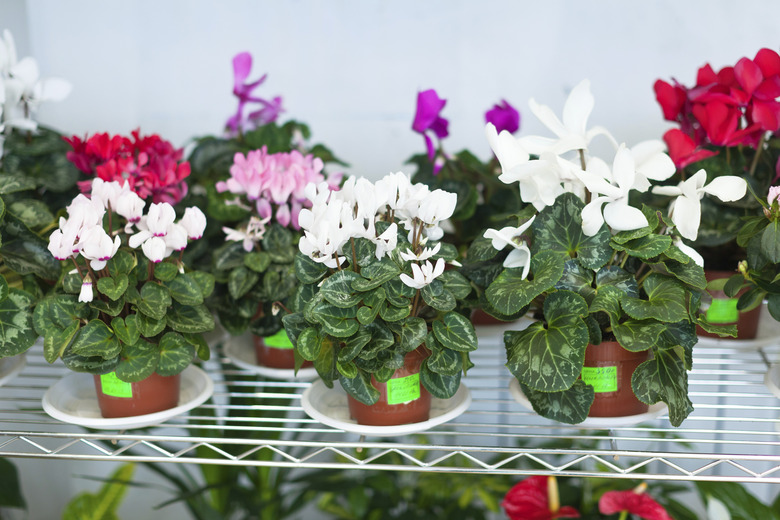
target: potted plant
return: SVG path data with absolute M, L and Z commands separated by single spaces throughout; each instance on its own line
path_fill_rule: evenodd
M 66 209 L 68 215 L 60 219 L 59 226 L 49 237 L 49 250 L 62 264 L 62 273 L 53 292 L 37 303 L 33 317 L 34 328 L 44 339 L 44 357 L 50 364 L 60 358 L 71 371 L 93 373 L 102 415 L 106 417 L 124 417 L 148 414 L 174 407 L 178 404 L 179 374 L 191 364 L 196 353 L 202 359 L 209 359 L 209 349 L 201 334 L 214 328 L 214 320 L 202 301 L 213 291 L 214 281 L 212 274 L 187 270 L 181 259 L 189 240 L 197 240 L 202 234 L 207 221 L 199 208 L 188 208 L 177 222 L 174 207 L 167 202 L 151 203 L 144 213 L 145 201 L 131 189 L 129 182 L 105 181 L 97 177 L 91 183 L 90 196 L 79 194 Z
M 478 347 L 473 324 L 455 310 L 457 299 L 465 297 L 471 289 L 465 278 L 455 270 L 445 270 L 445 263 L 456 259 L 455 247 L 440 241 L 444 233 L 440 224 L 452 215 L 456 204 L 456 195 L 413 183 L 401 172 L 372 183 L 365 179 L 349 178 L 340 191 L 330 191 L 326 183 L 306 188 L 313 207 L 300 211 L 299 222 L 304 232 L 294 266 L 300 284 L 291 301 L 292 312 L 281 319 L 300 359 L 312 361 L 320 377 L 329 388 L 337 379 L 350 397 L 350 412 L 359 424 L 384 425 L 427 421 L 431 395 L 444 400 L 454 396 L 460 385 L 461 373 L 472 367 L 468 354 Z
M 554 139 L 532 136 L 518 139 L 487 126 L 488 139 L 502 166 L 502 181 L 518 183 L 522 200 L 532 205 L 538 213 L 516 226 L 485 232 L 495 249 L 511 248 L 503 263 L 504 269 L 486 289 L 487 300 L 502 313 L 532 312 L 538 320 L 523 330 L 505 332 L 507 365 L 537 413 L 566 423 L 580 423 L 590 415 L 606 416 L 637 415 L 647 411 L 647 405 L 663 401 L 668 405 L 671 424 L 679 425 L 693 408 L 687 394 L 687 372 L 691 367 L 696 324 L 717 333 L 733 333 L 733 327 L 712 326 L 698 309 L 706 283 L 698 254 L 680 240 L 678 228 L 696 224 L 699 199 L 707 193 L 729 201 L 744 196 L 745 180 L 729 176 L 718 177 L 705 186 L 667 188 L 669 195 L 676 195 L 669 215 L 643 204 L 641 208 L 630 205 L 630 191 L 646 192 L 654 181 L 662 181 L 674 174 L 674 165 L 662 151 L 662 143 L 645 142 L 630 149 L 619 144 L 611 164 L 590 154 L 588 146 L 596 135 L 610 136 L 603 128 L 587 129 L 587 119 L 594 104 L 587 80 L 574 87 L 564 107 L 564 121 L 559 120 L 550 109 L 531 102 L 531 111 L 557 135 Z M 707 175 L 703 170 L 694 175 L 697 184 Z
M 234 227 L 223 227 L 226 243 L 215 250 L 213 272 L 217 282 L 215 294 L 208 304 L 217 312 L 220 322 L 231 335 L 240 335 L 249 329 L 252 333 L 258 365 L 292 370 L 295 366 L 292 345 L 282 328 L 281 315 L 273 311 L 274 305 L 284 305 L 297 287 L 298 281 L 295 275 L 294 260 L 302 233 L 299 218 L 300 210 L 312 205 L 303 192 L 306 184 L 325 182 L 322 160 L 311 155 L 304 155 L 297 150 L 269 154 L 265 146 L 259 150 L 236 154 L 227 181 L 216 182 L 216 193 L 230 193 L 234 197 L 225 203 L 245 210 L 248 218 Z
M 36 60 L 32 56 L 18 59 L 12 34 L 6 29 L 0 39 L 0 173 L 0 267 L 0 358 L 18 357 L 3 364 L 1 370 L 5 376 L 8 370 L 18 370 L 25 364 L 22 355 L 39 339 L 32 326 L 32 313 L 34 304 L 59 276 L 59 264 L 47 251 L 44 235 L 57 223 L 52 208 L 58 208 L 63 199 L 69 200 L 74 194 L 78 173 L 65 158 L 66 145 L 57 131 L 39 124 L 34 117 L 44 102 L 64 100 L 70 93 L 71 85 L 61 78 L 41 78 Z
M 777 178 L 777 164 L 780 157 L 780 139 L 776 134 L 780 125 L 780 55 L 767 48 L 759 50 L 754 59 L 742 58 L 733 66 L 727 66 L 716 72 L 708 63 L 698 70 L 695 86 L 688 87 L 676 81 L 671 84 L 661 80 L 656 81 L 654 88 L 665 119 L 678 125 L 663 135 L 677 171 L 666 183 L 688 182 L 696 171 L 705 168 L 709 180 L 726 175 L 735 175 L 744 179 L 755 193 L 765 193 Z M 723 291 L 726 280 L 734 274 L 738 264 L 750 254 L 736 239 L 745 217 L 762 217 L 761 205 L 754 198 L 747 197 L 737 200 L 723 201 L 707 197 L 701 201 L 701 223 L 699 229 L 679 225 L 680 236 L 702 254 L 708 280 L 707 312 L 709 321 L 716 323 L 738 323 L 738 339 L 755 338 L 761 299 L 743 299 L 737 309 L 737 298 L 727 298 Z

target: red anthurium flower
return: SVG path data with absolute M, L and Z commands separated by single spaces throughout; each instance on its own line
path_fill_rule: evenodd
M 501 505 L 511 520 L 551 520 L 559 518 L 579 518 L 580 514 L 577 510 L 569 506 L 560 507 L 557 485 L 556 477 L 532 476 L 515 485 L 506 495 Z
M 672 85 L 660 79 L 655 82 L 654 87 L 656 98 L 662 109 L 665 119 L 671 121 L 677 121 L 683 114 L 683 110 L 686 102 L 687 96 L 686 90 L 678 84 Z
M 671 129 L 664 134 L 663 138 L 667 146 L 669 155 L 677 168 L 682 169 L 691 164 L 712 156 L 717 155 L 717 152 L 699 148 L 691 137 L 678 129 Z
M 599 500 L 599 511 L 603 514 L 609 515 L 624 512 L 634 515 L 646 520 L 673 520 L 668 514 L 664 508 L 644 492 L 647 486 L 644 482 L 635 489 L 623 491 L 610 491 L 605 493 Z

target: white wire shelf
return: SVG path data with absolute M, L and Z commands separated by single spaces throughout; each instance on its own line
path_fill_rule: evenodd
M 46 389 L 67 372 L 61 365 L 49 366 L 43 359 L 39 348 L 32 348 L 23 372 L 0 389 L 0 456 L 48 459 L 75 459 L 240 465 L 529 475 L 534 474 L 675 480 L 715 480 L 780 483 L 780 402 L 764 384 L 764 375 L 780 353 L 780 341 L 755 350 L 711 341 L 696 346 L 689 388 L 695 410 L 679 429 L 671 426 L 666 415 L 637 426 L 598 430 L 558 424 L 537 416 L 512 399 L 508 389 L 511 376 L 505 367 L 500 328 L 485 328 L 480 331 L 480 349 L 471 356 L 476 365 L 464 380 L 472 394 L 472 404 L 462 416 L 422 434 L 385 438 L 365 438 L 328 427 L 306 417 L 300 405 L 301 394 L 309 383 L 266 380 L 234 366 L 216 348 L 214 359 L 204 365 L 216 384 L 215 396 L 203 405 L 160 426 L 130 431 L 97 431 L 60 423 L 42 412 L 41 398 Z

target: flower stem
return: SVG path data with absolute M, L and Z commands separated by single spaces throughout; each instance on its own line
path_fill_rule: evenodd
M 360 268 L 357 261 L 356 254 L 356 250 L 354 237 L 350 237 L 351 246 L 352 252 L 353 264 L 355 272 L 360 273 Z
M 621 510 L 620 516 L 618 520 L 627 520 L 628 518 L 628 510 L 623 510 L 622 512 Z
M 417 290 L 413 300 L 412 306 L 412 310 L 410 316 L 415 317 L 416 315 L 420 297 L 420 290 Z
M 764 146 L 766 134 L 762 134 L 758 143 L 754 157 L 750 167 L 749 174 L 751 176 L 753 176 L 757 167 L 758 161 Z
M 76 267 L 77 269 L 77 271 L 83 281 L 84 280 L 84 276 L 81 270 L 81 268 L 80 266 L 74 257 L 71 257 L 71 259 Z

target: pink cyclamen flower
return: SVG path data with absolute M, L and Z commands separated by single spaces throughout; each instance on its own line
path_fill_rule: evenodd
M 215 185 L 218 192 L 228 191 L 237 195 L 244 195 L 250 204 L 254 206 L 261 220 L 273 216 L 279 224 L 286 227 L 290 225 L 295 229 L 300 229 L 298 222 L 298 214 L 303 207 L 311 207 L 311 202 L 306 198 L 305 187 L 310 183 L 319 183 L 326 179 L 322 173 L 324 164 L 322 160 L 311 155 L 304 155 L 296 150 L 286 153 L 267 154 L 267 148 L 251 151 L 245 155 L 238 153 L 234 156 L 234 163 L 230 169 L 230 178 Z
M 673 520 L 662 506 L 644 492 L 647 487 L 646 483 L 642 483 L 637 488 L 624 491 L 610 491 L 605 493 L 599 500 L 599 511 L 603 514 L 610 515 L 626 511 L 630 514 L 646 520 Z
M 436 153 L 429 131 L 431 132 L 440 140 L 448 136 L 448 120 L 440 116 L 440 113 L 443 109 L 446 103 L 445 99 L 440 98 L 434 89 L 430 89 L 418 93 L 416 111 L 412 127 L 413 130 L 423 135 L 426 145 L 429 160 L 433 161 Z M 437 169 L 434 173 L 438 173 Z
M 776 201 L 780 202 L 777 197 L 780 197 L 780 186 L 771 186 L 768 191 L 767 202 L 770 207 Z
M 485 113 L 485 123 L 491 123 L 496 127 L 496 131 L 499 133 L 505 130 L 511 133 L 518 132 L 520 125 L 520 113 L 511 105 L 506 100 L 502 100 L 499 104 L 494 105 L 493 108 Z
M 226 121 L 226 126 L 230 132 L 234 134 L 247 129 L 252 126 L 256 127 L 275 121 L 283 110 L 281 97 L 275 97 L 271 102 L 252 95 L 253 91 L 264 82 L 267 76 L 265 74 L 253 82 L 247 82 L 252 66 L 252 55 L 247 52 L 242 52 L 234 56 L 232 63 L 234 76 L 233 94 L 237 97 L 239 102 L 236 113 Z M 259 103 L 263 107 L 249 114 L 247 121 L 244 121 L 244 107 L 249 103 Z

